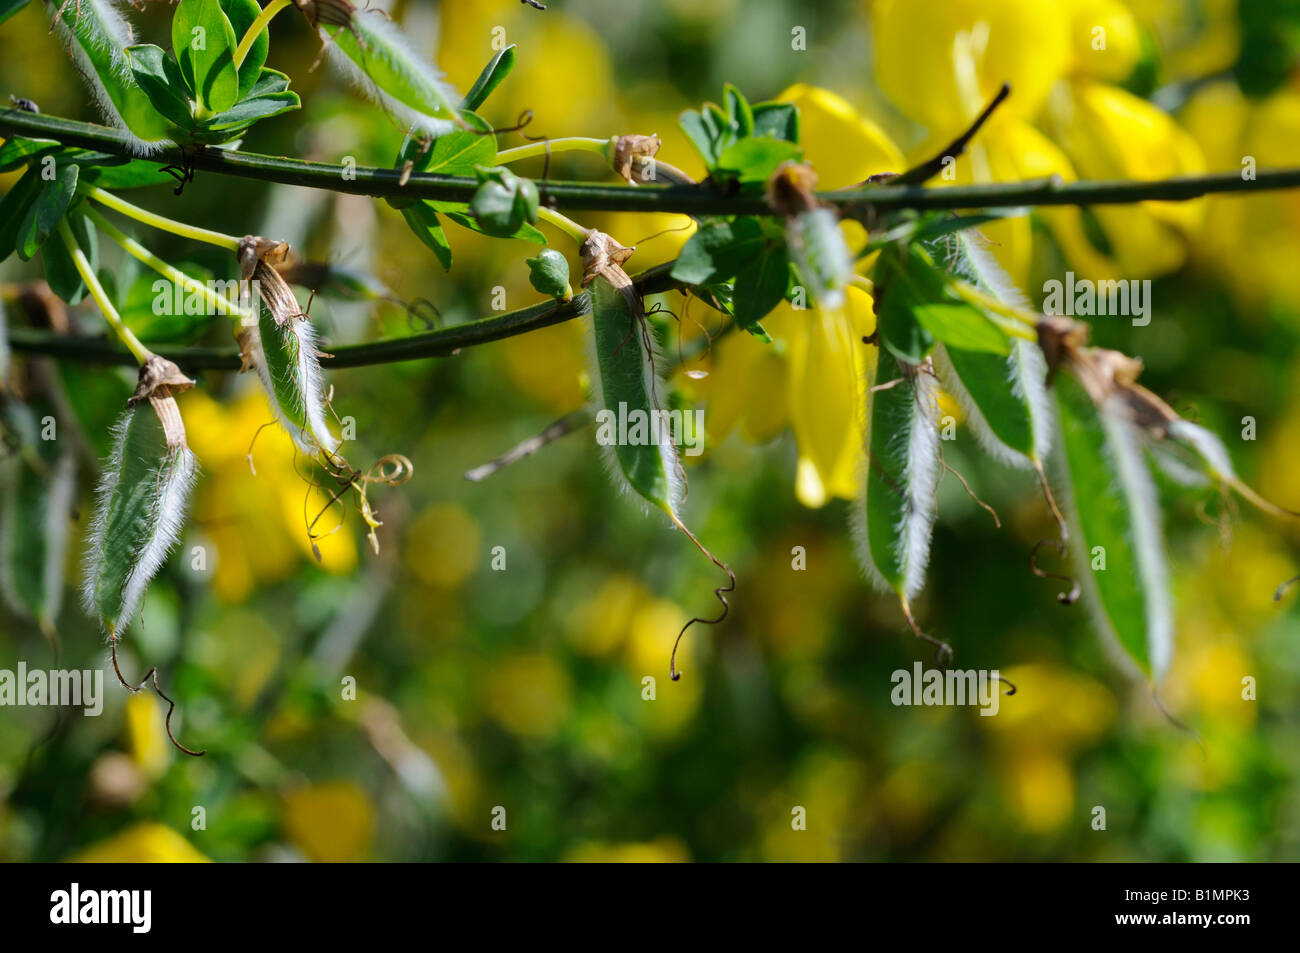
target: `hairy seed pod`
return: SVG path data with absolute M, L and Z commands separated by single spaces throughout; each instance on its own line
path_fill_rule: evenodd
M 1053 425 L 1051 409 L 1046 390 L 1046 363 L 1037 343 L 1018 338 L 1010 340 L 1010 353 L 1003 355 L 942 345 L 935 350 L 935 365 L 945 389 L 955 397 L 963 409 L 978 441 L 994 458 L 1014 467 L 1042 469 L 1050 449 Z M 1007 305 L 1028 309 L 1028 302 L 998 265 L 979 237 L 965 230 L 949 238 L 957 250 L 948 267 Z
M 936 511 L 936 492 L 941 465 L 937 405 L 937 385 L 927 368 L 902 362 L 882 351 L 870 379 L 867 470 L 863 485 L 863 496 L 855 507 L 855 537 L 859 559 L 869 578 L 882 589 L 896 593 L 905 606 L 923 587 Z
M 1101 632 L 1147 677 L 1157 683 L 1170 666 L 1173 649 L 1173 618 L 1170 576 L 1161 528 L 1157 495 L 1144 452 L 1141 433 L 1118 394 L 1108 394 L 1096 399 L 1071 375 L 1062 375 L 1056 386 L 1063 454 L 1062 482 L 1068 489 L 1067 500 L 1074 527 L 1074 556 L 1085 599 Z
M 345 0 L 297 0 L 297 5 L 319 31 L 327 47 L 330 62 L 362 90 L 409 127 L 414 126 L 435 137 L 461 124 L 454 109 L 461 98 L 444 79 L 442 74 L 415 51 L 398 28 L 383 11 L 358 8 Z
M 289 248 L 285 243 L 247 235 L 241 243 L 239 254 L 243 276 L 255 282 L 259 295 L 256 320 L 246 316 L 241 322 L 237 335 L 245 368 L 254 367 L 277 420 L 303 452 L 313 456 L 320 451 L 332 454 L 341 443 L 328 426 L 324 384 L 319 361 L 317 334 L 309 317 L 301 311 L 291 289 L 274 265 L 287 257 Z
M 132 135 L 134 148 L 141 156 L 156 151 L 169 136 L 169 122 L 156 111 L 133 77 L 125 50 L 135 42 L 133 30 L 113 0 L 44 0 L 59 35 L 91 89 L 92 97 L 109 122 Z
M 591 292 L 593 332 L 590 339 L 590 362 L 598 424 L 597 439 L 606 455 L 610 470 L 623 487 L 632 491 L 657 508 L 676 518 L 684 489 L 677 452 L 660 397 L 663 386 L 656 369 L 663 363 L 645 318 L 638 294 L 621 266 L 632 252 L 600 232 L 592 232 L 582 247 L 587 273 L 584 282 Z M 625 433 L 619 432 L 628 421 L 636 423 Z
M 117 640 L 127 628 L 150 582 L 178 540 L 197 467 L 196 458 L 186 444 L 184 428 L 174 396 L 156 396 L 129 407 L 114 427 L 111 454 L 103 466 L 85 559 L 83 597 L 86 610 L 98 619 L 111 639 Z

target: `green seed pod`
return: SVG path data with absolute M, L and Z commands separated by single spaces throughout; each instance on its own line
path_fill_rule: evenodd
M 863 482 L 864 496 L 855 507 L 855 535 L 859 559 L 869 578 L 882 588 L 898 594 L 906 610 L 909 601 L 923 586 L 936 510 L 936 493 L 940 468 L 940 447 L 936 404 L 937 386 L 932 375 L 922 367 L 901 362 L 882 350 L 870 383 L 875 390 L 870 393 L 867 473 Z
M 621 266 L 630 252 L 601 233 L 593 232 L 584 244 L 583 252 L 590 277 L 586 283 L 591 293 L 593 330 L 589 359 L 596 407 L 597 441 L 607 455 L 610 470 L 624 486 L 676 520 L 684 488 L 677 451 L 659 397 L 662 387 L 656 369 L 663 364 L 656 343 L 645 322 L 640 300 Z
M 967 349 L 945 344 L 935 350 L 935 365 L 945 389 L 959 401 L 979 443 L 995 458 L 1011 466 L 1041 469 L 1050 451 L 1053 421 L 1046 389 L 1046 363 L 1037 343 L 1017 338 L 1010 341 L 1010 352 L 1006 355 Z M 957 247 L 957 257 L 949 264 L 952 269 L 1004 303 L 1029 310 L 1028 303 L 976 237 L 967 232 L 959 232 L 949 238 Z
M 133 77 L 125 50 L 135 42 L 133 31 L 112 0 L 76 0 L 66 3 L 47 0 L 46 5 L 55 21 L 58 34 L 78 66 L 78 70 L 90 85 L 93 98 L 110 123 L 131 133 L 135 138 L 134 145 L 142 155 L 156 150 L 169 136 L 170 123 L 156 111 Z
M 320 368 L 315 327 L 305 315 L 292 317 L 281 324 L 265 304 L 258 308 L 258 321 L 241 326 L 240 342 L 245 361 L 255 368 L 276 418 L 302 452 L 314 456 L 320 449 L 332 454 L 341 443 L 328 426 L 323 379 Z
M 530 270 L 530 283 L 539 292 L 566 302 L 572 298 L 572 289 L 569 282 L 569 269 L 567 260 L 563 254 L 551 248 L 543 248 L 536 257 L 525 260 Z
M 1120 397 L 1112 395 L 1097 404 L 1072 376 L 1061 375 L 1055 387 L 1061 426 L 1064 485 L 1072 517 L 1076 571 L 1098 627 L 1148 678 L 1157 682 L 1169 668 L 1173 649 L 1173 619 L 1170 577 L 1163 541 L 1157 496 L 1144 453 L 1141 434 Z
M 360 9 L 345 0 L 294 0 L 313 25 L 320 30 L 332 63 L 407 127 L 418 126 L 434 138 L 460 125 L 454 109 L 462 97 L 443 79 L 443 74 L 417 54 L 395 24 L 380 10 Z
M 47 635 L 53 632 L 62 600 L 66 554 L 75 490 L 75 457 L 68 440 L 42 439 L 41 424 L 32 408 L 11 402 L 6 406 L 7 428 L 19 448 L 4 461 L 3 502 L 0 511 L 0 586 L 7 604 L 18 614 L 34 619 Z
M 822 307 L 833 309 L 844 305 L 844 288 L 853 278 L 853 257 L 843 238 L 837 213 L 832 209 L 817 207 L 800 213 L 787 220 L 786 237 L 789 256 L 804 284 L 812 301 Z
M 302 312 L 290 287 L 275 265 L 284 261 L 290 249 L 286 243 L 250 235 L 241 240 L 239 255 L 243 277 L 255 283 L 260 298 L 255 322 L 247 315 L 241 321 L 237 336 L 245 369 L 255 368 L 276 418 L 302 451 L 314 457 L 319 450 L 332 454 L 341 443 L 329 429 L 323 379 L 320 367 L 316 333 L 309 317 Z
M 83 601 L 87 611 L 99 620 L 112 640 L 121 637 L 139 605 L 146 588 L 178 540 L 198 463 L 185 442 L 184 429 L 174 397 L 165 397 L 137 403 L 123 414 L 113 431 L 113 447 L 99 483 L 84 568 Z

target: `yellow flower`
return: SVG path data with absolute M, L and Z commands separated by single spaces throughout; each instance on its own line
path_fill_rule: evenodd
M 1205 166 L 1196 143 L 1156 106 L 1100 81 L 1126 78 L 1139 55 L 1138 27 L 1128 8 L 1115 0 L 951 0 L 904 3 L 888 0 L 872 7 L 879 84 L 910 117 L 928 128 L 929 136 L 912 158 L 929 158 L 967 127 L 1004 81 L 1011 84 L 1012 93 L 954 168 L 955 175 L 932 183 L 1015 181 L 1036 177 L 1151 179 L 1201 172 Z M 1148 203 L 1133 207 L 1099 207 L 1094 211 L 1108 248 L 1097 248 L 1088 240 L 1081 211 L 1065 208 L 1041 212 L 1073 269 L 1093 278 L 1153 276 L 1177 269 L 1185 258 L 1185 236 L 1199 225 L 1201 203 Z M 1024 282 L 1030 259 L 1030 224 L 1022 219 L 995 223 L 985 229 L 998 258 L 1014 280 Z M 1030 124 L 1042 115 L 1061 148 L 1056 148 Z
M 843 307 L 799 309 L 784 301 L 763 321 L 774 342 L 765 344 L 744 333 L 735 333 L 714 348 L 711 374 L 695 388 L 707 401 L 706 423 L 711 443 L 717 445 L 737 423 L 746 437 L 759 441 L 770 439 L 790 424 L 800 451 L 795 491 L 803 504 L 817 508 L 833 497 L 855 497 L 862 455 L 862 411 L 865 401 L 866 376 L 875 351 L 861 341 L 875 328 L 872 298 L 862 288 L 849 286 Z M 819 187 L 832 188 L 858 183 L 876 173 L 901 171 L 905 166 L 900 151 L 876 124 L 858 115 L 845 100 L 825 90 L 801 84 L 784 90 L 777 99 L 794 103 L 800 110 L 801 146 L 819 175 Z M 851 249 L 861 245 L 863 236 L 854 222 L 842 225 Z
M 903 171 L 904 159 L 898 148 L 879 126 L 870 120 L 857 114 L 851 105 L 841 97 L 827 90 L 803 84 L 796 84 L 783 91 L 776 99 L 794 104 L 799 111 L 800 143 L 806 158 L 818 172 L 818 188 L 831 189 L 852 185 L 878 173 Z
M 196 850 L 180 835 L 171 829 L 155 823 L 141 823 L 126 829 L 116 835 L 85 848 L 67 859 L 70 863 L 207 863 L 209 859 Z
M 1294 281 L 1294 262 L 1300 255 L 1300 193 L 1283 191 L 1258 195 L 1240 194 L 1208 199 L 1204 225 L 1195 238 L 1194 255 L 1198 264 L 1225 279 L 1245 317 L 1263 311 L 1269 304 L 1281 304 L 1280 313 L 1300 312 L 1300 286 Z M 1186 127 L 1202 148 L 1215 171 L 1245 171 L 1288 166 L 1294 163 L 1295 143 L 1300 140 L 1300 86 L 1290 85 L 1259 101 L 1248 101 L 1230 81 L 1203 86 L 1186 106 L 1182 115 Z
M 689 863 L 690 855 L 685 845 L 677 838 L 666 836 L 650 842 L 617 844 L 611 843 L 590 843 L 574 848 L 566 855 L 565 860 L 571 863 Z
M 1059 4 L 1035 0 L 879 0 L 872 5 L 872 21 L 878 80 L 886 93 L 909 117 L 936 132 L 960 132 L 1005 81 L 1015 91 L 1004 107 L 1007 114 L 1028 119 L 1037 114 L 1052 86 L 1070 64 L 1070 23 Z
M 193 518 L 199 530 L 212 541 L 216 550 L 213 590 L 229 603 L 244 601 L 257 585 L 275 582 L 293 573 L 303 558 L 314 559 L 305 527 L 329 499 L 320 488 L 310 491 L 294 466 L 303 467 L 287 434 L 277 425 L 262 427 L 273 419 L 260 389 L 252 388 L 231 404 L 220 404 L 198 389 L 182 397 L 189 443 L 198 457 L 205 476 L 196 493 Z M 318 541 L 324 569 L 344 574 L 356 567 L 357 555 L 352 531 L 347 525 Z M 337 507 L 319 520 L 315 532 L 326 533 L 339 523 Z M 250 446 L 256 475 L 248 464 Z
M 1053 103 L 1053 121 L 1057 136 L 1082 179 L 1107 179 L 1150 180 L 1204 172 L 1204 159 L 1194 139 L 1176 125 L 1172 118 L 1152 104 L 1114 86 L 1079 80 Z M 1143 202 L 1136 206 L 1098 206 L 1093 211 L 1110 244 L 1116 264 L 1125 276 L 1141 278 L 1170 272 L 1181 265 L 1186 253 L 1185 236 L 1197 228 L 1205 211 L 1203 201 L 1184 202 Z
M 285 795 L 281 811 L 281 824 L 289 841 L 311 860 L 320 863 L 342 863 L 363 861 L 368 858 L 374 833 L 375 821 L 374 807 L 367 793 L 352 781 L 337 781 L 302 787 Z

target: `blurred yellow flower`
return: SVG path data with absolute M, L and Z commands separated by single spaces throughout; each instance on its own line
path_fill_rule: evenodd
M 1047 833 L 1060 827 L 1069 819 L 1074 807 L 1074 781 L 1068 763 L 1058 756 L 1044 753 L 1035 753 L 1007 762 L 1004 766 L 1008 802 L 1026 829 L 1038 833 Z
M 407 567 L 414 576 L 428 586 L 449 589 L 463 585 L 480 566 L 482 533 L 476 520 L 463 507 L 447 503 L 434 505 L 420 513 L 411 524 L 405 535 L 404 557 Z
M 492 664 L 486 677 L 484 705 L 487 712 L 508 730 L 517 735 L 536 738 L 553 735 L 563 726 L 571 711 L 572 687 L 568 671 L 549 654 L 528 653 L 502 659 Z
M 954 175 L 934 185 L 1022 180 L 1035 177 L 1152 179 L 1203 172 L 1204 163 L 1196 143 L 1156 106 L 1103 82 L 1127 78 L 1139 56 L 1138 28 L 1130 11 L 1116 0 L 963 0 L 902 3 L 888 0 L 873 5 L 878 81 L 906 114 L 929 130 L 927 139 L 913 154 L 914 159 L 929 158 L 967 127 L 1004 81 L 1013 92 L 954 168 Z M 1104 238 L 1101 249 L 1090 244 L 1080 210 L 1064 208 L 1043 212 L 1072 267 L 1093 279 L 1150 277 L 1178 269 L 1185 257 L 1186 235 L 1198 226 L 1203 203 L 1147 203 L 1134 207 L 1098 207 L 1094 212 Z M 985 229 L 998 258 L 1014 280 L 1023 283 L 1028 274 L 1030 226 L 1024 219 L 994 223 Z M 1029 125 L 1042 115 L 1061 148 L 1053 148 Z
M 165 771 L 171 760 L 171 747 L 165 731 L 165 719 L 161 703 L 152 693 L 141 693 L 128 695 L 124 707 L 124 724 L 127 749 L 133 762 L 146 777 L 157 778 Z
M 146 822 L 132 826 L 109 838 L 87 847 L 67 859 L 69 863 L 207 863 L 209 859 L 198 851 L 176 832 L 159 824 Z
M 1198 265 L 1207 268 L 1227 283 L 1246 318 L 1275 304 L 1281 317 L 1300 312 L 1300 285 L 1294 280 L 1294 262 L 1300 255 L 1300 192 L 1283 191 L 1262 195 L 1242 194 L 1209 198 L 1204 226 L 1195 237 L 1195 257 Z M 1182 119 L 1217 171 L 1249 172 L 1261 169 L 1285 167 L 1294 164 L 1296 143 L 1300 141 L 1300 83 L 1293 83 L 1258 101 L 1247 100 L 1230 81 L 1208 84 L 1196 93 L 1183 110 Z
M 286 794 L 281 805 L 281 825 L 288 840 L 312 861 L 320 863 L 343 863 L 363 861 L 369 857 L 376 822 L 374 807 L 367 792 L 352 781 L 335 781 L 301 787 Z
M 314 559 L 306 527 L 329 499 L 322 488 L 309 489 L 295 467 L 307 467 L 296 454 L 290 437 L 279 426 L 265 426 L 274 420 L 260 389 L 251 388 L 229 403 L 218 403 L 201 390 L 190 391 L 181 399 L 189 443 L 198 458 L 204 477 L 197 487 L 194 506 L 194 523 L 216 546 L 213 591 L 226 602 L 242 602 L 257 586 L 276 582 L 294 573 L 303 558 Z M 357 554 L 351 528 L 345 524 L 336 532 L 328 532 L 340 522 L 337 506 L 320 518 L 315 532 L 329 534 L 318 540 L 322 566 L 331 572 L 348 573 L 356 566 Z M 257 474 L 250 469 L 249 447 Z
M 763 322 L 774 341 L 767 345 L 739 331 L 717 345 L 712 360 L 713 371 L 697 388 L 708 402 L 705 420 L 711 443 L 716 445 L 738 421 L 744 434 L 757 441 L 772 437 L 789 422 L 800 450 L 795 492 L 802 503 L 818 508 L 833 497 L 852 498 L 857 494 L 859 470 L 863 456 L 862 413 L 866 396 L 866 378 L 874 360 L 874 349 L 861 341 L 876 328 L 872 297 L 859 287 L 848 287 L 844 307 L 837 309 L 816 308 L 797 310 L 784 301 Z
M 686 863 L 690 861 L 690 855 L 685 845 L 678 838 L 665 836 L 645 843 L 590 843 L 573 848 L 563 860 L 572 863 Z

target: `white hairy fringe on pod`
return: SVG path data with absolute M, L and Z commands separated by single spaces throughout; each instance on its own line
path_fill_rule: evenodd
M 299 449 L 312 456 L 320 449 L 332 454 L 342 444 L 328 426 L 323 377 L 317 354 L 318 335 L 310 319 L 305 317 L 291 317 L 276 331 L 295 340 L 293 367 L 297 377 L 279 382 L 294 391 L 303 410 L 305 428 L 293 421 L 283 406 L 280 391 L 269 367 L 259 324 L 253 321 L 244 326 L 247 332 L 245 342 L 246 354 L 256 370 L 269 403 L 279 424 L 289 435 Z
M 1173 612 L 1170 574 L 1164 548 L 1157 492 L 1145 460 L 1142 433 L 1128 416 L 1128 410 L 1117 397 L 1111 396 L 1096 408 L 1106 438 L 1105 451 L 1113 463 L 1119 491 L 1129 504 L 1132 543 L 1136 571 L 1144 593 L 1147 647 L 1153 681 L 1158 682 L 1169 668 L 1173 654 Z M 1121 645 L 1104 608 L 1091 565 L 1092 554 L 1083 546 L 1071 546 L 1074 553 L 1075 575 L 1081 584 L 1084 601 L 1097 628 L 1104 636 L 1103 643 L 1117 665 L 1131 672 L 1137 671 L 1133 661 Z M 1064 488 L 1072 535 L 1077 541 L 1084 539 L 1071 479 L 1057 481 Z
M 71 24 L 78 23 L 78 17 L 90 18 L 87 26 L 98 26 L 89 40 L 96 50 L 107 57 L 114 72 L 124 84 L 134 84 L 134 79 L 124 50 L 136 42 L 133 28 L 121 13 L 119 0 L 72 0 L 66 4 L 61 0 L 43 0 L 51 20 L 63 8 L 62 15 L 54 26 L 56 34 L 74 60 L 77 70 L 88 85 L 93 102 L 109 124 L 121 131 L 134 153 L 144 157 L 159 152 L 167 144 L 167 140 L 148 141 L 141 138 L 130 128 L 112 100 L 90 58 L 74 34 Z
M 161 567 L 170 551 L 178 541 L 198 468 L 197 459 L 187 445 L 183 443 L 175 447 L 169 447 L 153 471 L 157 477 L 153 509 L 154 525 L 146 546 L 137 554 L 121 589 L 118 613 L 110 624 L 110 634 L 120 634 L 129 623 L 149 582 Z M 146 401 L 130 409 L 115 423 L 111 431 L 112 448 L 95 491 L 95 514 L 90 525 L 88 543 L 84 560 L 83 605 L 92 616 L 100 618 L 96 604 L 97 566 L 104 557 L 109 503 L 117 489 L 123 466 L 123 453 L 132 416 L 139 413 L 152 414 L 154 410 Z
M 664 357 L 659 343 L 654 333 L 649 333 L 649 360 L 646 354 L 641 320 L 636 320 L 623 347 L 632 348 L 641 355 L 642 383 L 652 408 L 657 412 L 663 409 L 658 397 L 665 385 L 657 369 L 663 366 Z M 592 282 L 589 291 L 593 298 L 592 325 L 584 329 L 584 345 L 593 402 L 598 411 L 608 409 L 618 414 L 618 407 L 610 408 L 603 388 L 601 367 L 597 351 L 595 323 L 595 295 L 604 293 L 620 295 L 602 276 Z M 657 446 L 668 483 L 668 502 L 673 516 L 680 517 L 680 506 L 685 496 L 685 485 L 682 478 L 680 461 L 668 427 L 661 421 Z M 603 465 L 622 494 L 630 496 L 646 514 L 654 512 L 656 508 L 631 485 L 618 458 L 615 445 L 597 442 Z
M 907 490 L 908 505 L 899 524 L 895 526 L 897 556 L 905 568 L 901 596 L 910 601 L 923 587 L 929 558 L 933 528 L 937 513 L 936 497 L 940 472 L 940 440 L 938 422 L 938 385 L 930 374 L 917 370 L 912 379 L 911 424 L 906 435 L 906 461 L 904 479 Z M 875 565 L 869 546 L 866 490 L 871 463 L 870 448 L 872 418 L 869 412 L 865 431 L 868 442 L 866 458 L 858 485 L 864 489 L 852 508 L 851 532 L 859 562 L 872 585 L 883 592 L 897 592 Z M 869 391 L 879 381 L 881 365 L 888 369 L 902 364 L 882 348 L 873 370 L 868 373 L 868 400 L 878 398 Z
M 1052 443 L 1053 414 L 1046 387 L 1046 362 L 1036 342 L 1014 337 L 1010 343 L 1011 350 L 1006 360 L 1007 374 L 1014 395 L 1028 405 L 1034 449 L 1040 463 L 1047 461 Z M 1021 290 L 1017 287 L 988 250 L 987 240 L 968 229 L 955 233 L 952 237 L 957 243 L 957 251 L 950 263 L 954 271 L 1007 305 L 1029 311 L 1036 311 Z M 961 407 L 980 446 L 999 462 L 1020 469 L 1031 469 L 1035 463 L 1019 451 L 1003 443 L 993 431 L 982 412 L 961 381 L 949 358 L 945 346 L 935 348 L 935 366 L 944 386 Z
M 390 18 L 385 5 L 376 4 L 353 10 L 350 27 L 335 27 L 333 35 L 324 24 L 318 27 L 330 66 L 361 92 L 409 128 L 415 126 L 435 138 L 458 127 L 456 120 L 429 115 L 385 90 L 373 79 L 363 65 L 355 61 L 337 42 L 338 34 L 351 30 L 356 38 L 360 55 L 365 56 L 368 48 L 383 47 L 390 68 L 404 75 L 412 87 L 422 87 L 451 113 L 462 98 L 444 78 L 444 74 L 419 55 L 403 32 Z

